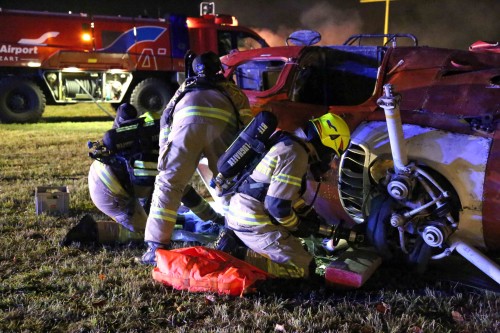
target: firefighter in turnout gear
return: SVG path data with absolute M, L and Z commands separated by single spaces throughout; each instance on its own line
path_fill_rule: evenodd
M 217 174 L 217 160 L 233 141 L 241 127 L 251 120 L 251 113 L 248 99 L 234 83 L 226 79 L 222 73 L 223 68 L 218 56 L 212 52 L 207 52 L 196 57 L 192 62 L 193 76 L 188 77 L 186 81 L 178 90 L 163 113 L 161 121 L 160 142 L 160 152 L 158 162 L 159 173 L 156 179 L 150 211 L 147 221 L 144 240 L 148 244 L 148 249 L 141 258 L 142 263 L 155 265 L 155 252 L 157 248 L 167 248 L 170 242 L 182 196 L 187 184 L 191 179 L 202 157 L 207 157 L 208 165 L 213 174 Z
M 91 154 L 96 160 L 91 164 L 88 176 L 89 193 L 94 204 L 103 213 L 110 217 L 113 221 L 100 221 L 96 222 L 92 216 L 88 214 L 83 217 L 76 226 L 69 230 L 61 245 L 69 245 L 73 242 L 108 244 L 136 242 L 143 242 L 150 201 L 154 186 L 154 180 L 157 174 L 159 123 L 160 115 L 148 113 L 139 116 L 137 111 L 131 104 L 123 103 L 118 109 L 112 128 L 119 131 L 108 131 L 107 134 L 111 133 L 117 136 L 105 135 L 103 140 L 111 150 L 110 154 Z M 187 186 L 183 198 L 184 205 L 192 210 L 194 214 L 205 221 L 215 218 L 215 212 L 211 207 L 191 186 Z M 117 147 L 124 145 L 131 147 L 120 151 Z M 120 136 L 117 134 L 129 131 L 129 134 Z M 145 140 L 137 139 L 141 136 L 148 136 Z M 140 132 L 140 126 L 149 130 Z
M 309 218 L 312 210 L 301 197 L 305 190 L 306 176 L 309 171 L 316 181 L 320 181 L 322 176 L 329 168 L 334 155 L 340 156 L 350 143 L 350 132 L 346 123 L 338 116 L 329 113 L 308 122 L 306 130 L 300 129 L 296 135 L 277 130 L 271 138 L 275 142 L 247 179 L 239 187 L 231 198 L 229 209 L 226 218 L 227 225 L 247 247 L 270 260 L 267 269 L 271 274 L 281 278 L 306 278 L 313 274 L 314 262 L 313 257 L 304 249 L 299 237 L 308 237 L 319 230 L 319 220 Z

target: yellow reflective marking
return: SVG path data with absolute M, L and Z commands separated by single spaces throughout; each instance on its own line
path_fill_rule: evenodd
M 160 130 L 160 142 L 166 140 L 168 137 L 171 131 L 170 127 L 168 125 Z
M 296 214 L 292 214 L 288 219 L 283 219 L 279 222 L 284 226 L 289 227 L 292 227 L 298 224 L 298 218 Z
M 277 158 L 272 158 L 266 155 L 259 163 L 256 168 L 256 170 L 263 174 L 267 176 L 271 176 L 272 173 L 276 166 L 277 162 Z
M 138 169 L 134 169 L 134 175 L 137 176 L 155 176 L 159 174 L 160 173 L 156 170 L 152 170 Z
M 197 205 L 193 207 L 189 207 L 189 208 L 193 213 L 197 215 L 201 212 L 202 212 L 210 207 L 210 205 L 205 201 L 201 201 L 200 204 Z
M 150 169 L 156 169 L 157 167 L 157 162 L 135 160 L 133 165 L 135 168 Z
M 273 176 L 272 179 L 273 180 L 275 181 L 300 187 L 302 182 L 302 180 L 301 178 L 285 174 L 278 174 L 280 175 Z
M 231 116 L 233 115 L 224 109 L 207 107 L 195 106 L 190 106 L 181 109 L 175 113 L 174 118 L 181 119 L 193 116 L 199 116 L 209 118 L 218 119 L 233 125 L 235 125 L 235 119 Z
M 151 207 L 150 217 L 151 215 L 151 217 L 159 219 L 163 221 L 173 223 L 175 224 L 177 218 L 177 214 L 175 211 L 168 209 L 155 207 Z
M 229 207 L 229 215 L 240 224 L 251 225 L 255 225 L 272 224 L 268 216 L 266 215 L 256 215 L 233 210 Z
M 114 174 L 110 173 L 106 167 L 103 163 L 97 161 L 95 165 L 97 169 L 97 172 L 99 177 L 112 193 L 122 196 L 128 196 L 127 192 L 124 189 L 121 185 L 119 181 Z

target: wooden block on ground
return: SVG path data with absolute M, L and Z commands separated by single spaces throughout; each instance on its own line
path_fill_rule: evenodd
M 327 267 L 325 273 L 325 278 L 327 285 L 343 288 L 357 288 L 361 287 L 382 263 L 381 257 L 370 248 L 362 249 L 357 249 L 349 248 Z

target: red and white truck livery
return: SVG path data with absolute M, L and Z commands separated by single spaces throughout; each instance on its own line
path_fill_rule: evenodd
M 102 102 L 117 105 L 128 100 L 142 113 L 147 111 L 162 112 L 178 84 L 179 74 L 184 73 L 184 55 L 188 49 L 198 53 L 210 51 L 223 55 L 234 49 L 243 50 L 267 46 L 266 42 L 252 30 L 238 25 L 234 16 L 211 13 L 201 13 L 200 17 L 187 17 L 183 15 L 172 15 L 162 18 L 146 18 L 29 11 L 0 9 L 0 121 L 7 123 L 37 122 L 42 116 L 45 106 L 81 102 Z

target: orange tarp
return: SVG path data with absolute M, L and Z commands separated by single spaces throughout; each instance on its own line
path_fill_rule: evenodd
M 169 250 L 161 249 L 156 250 L 157 265 L 152 271 L 153 279 L 179 290 L 187 290 L 193 292 L 214 292 L 236 296 L 251 292 L 255 290 L 255 282 L 267 279 L 271 275 L 259 269 L 224 252 L 200 246 Z

